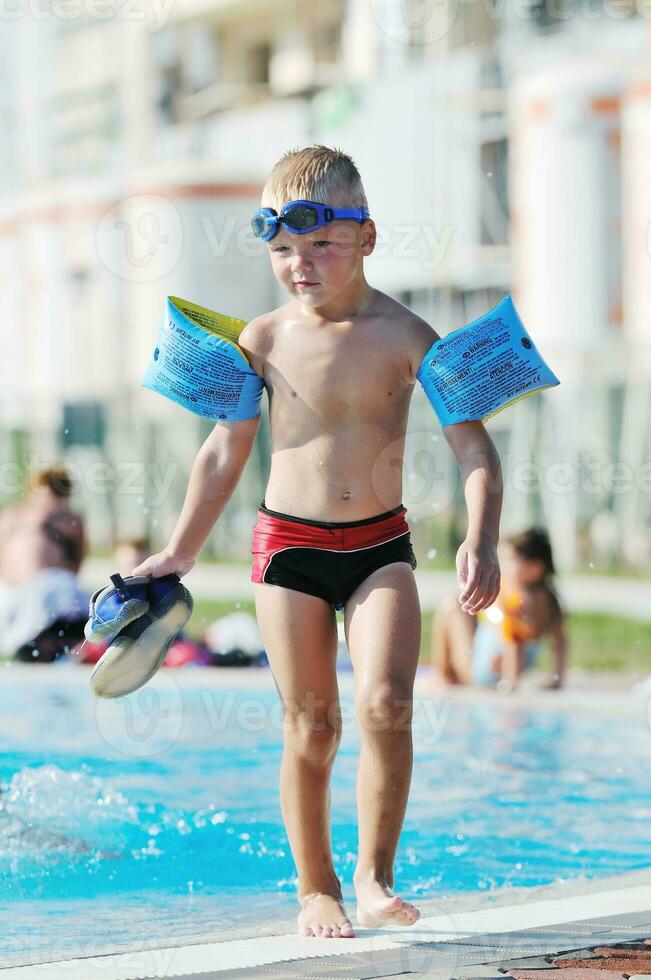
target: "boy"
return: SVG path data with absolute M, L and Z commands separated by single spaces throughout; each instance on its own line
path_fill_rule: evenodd
M 273 273 L 291 297 L 285 305 L 248 323 L 237 341 L 268 391 L 272 447 L 271 472 L 253 536 L 253 572 L 257 617 L 284 711 L 284 752 L 280 776 L 281 809 L 299 876 L 299 934 L 331 938 L 355 936 L 332 863 L 329 829 L 329 778 L 341 733 L 335 664 L 337 645 L 336 609 L 343 609 L 346 637 L 355 673 L 355 700 L 362 747 L 358 778 L 359 852 L 354 877 L 359 925 L 413 925 L 419 910 L 393 893 L 393 866 L 407 801 L 412 767 L 411 713 L 413 685 L 420 649 L 420 610 L 413 572 L 416 564 L 402 504 L 402 458 L 409 404 L 419 365 L 438 335 L 427 323 L 365 281 L 363 262 L 373 252 L 376 236 L 359 173 L 347 154 L 321 146 L 288 152 L 272 169 L 253 228 L 268 244 Z M 468 534 L 457 555 L 461 608 L 473 614 L 495 602 L 500 585 L 496 552 L 501 504 L 501 474 L 496 450 L 480 422 L 446 426 L 445 434 L 462 470 L 469 517 Z M 258 418 L 218 424 L 199 451 L 180 518 L 167 548 L 134 569 L 134 574 L 186 574 L 235 487 L 254 443 Z M 294 202 L 317 202 L 318 222 Z M 273 217 L 289 204 L 285 219 Z

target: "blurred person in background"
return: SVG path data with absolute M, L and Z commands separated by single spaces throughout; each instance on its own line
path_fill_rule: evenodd
M 130 575 L 133 568 L 145 560 L 151 552 L 151 542 L 148 537 L 144 536 L 126 539 L 118 540 L 115 546 L 114 553 L 114 566 L 116 571 L 124 577 Z
M 88 594 L 78 583 L 77 576 L 86 551 L 86 538 L 83 519 L 69 507 L 74 484 L 66 467 L 60 463 L 37 472 L 30 482 L 25 499 L 4 509 L 0 514 L 0 652 L 21 660 L 49 662 L 58 658 L 82 636 L 88 608 Z
M 555 570 L 549 537 L 543 529 L 531 528 L 506 539 L 500 550 L 503 573 L 502 586 L 496 604 L 474 616 L 462 611 L 455 596 L 444 600 L 436 614 L 432 635 L 432 662 L 438 674 L 437 679 L 447 684 L 473 684 L 481 686 L 498 686 L 503 690 L 514 690 L 522 672 L 536 664 L 542 639 L 548 635 L 552 639 L 555 667 L 554 674 L 547 688 L 556 690 L 564 684 L 567 650 L 563 611 L 553 582 Z

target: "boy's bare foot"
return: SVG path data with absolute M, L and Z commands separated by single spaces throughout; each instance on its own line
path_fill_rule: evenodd
M 355 934 L 352 924 L 346 914 L 343 901 L 335 896 L 320 892 L 316 892 L 303 896 L 299 899 L 302 909 L 298 916 L 298 935 L 326 938 L 354 938 Z
M 357 907 L 356 918 L 359 925 L 370 928 L 375 928 L 386 925 L 412 926 L 419 918 L 421 914 L 416 907 L 396 896 L 388 885 L 377 879 L 373 879 L 355 884 L 357 898 Z

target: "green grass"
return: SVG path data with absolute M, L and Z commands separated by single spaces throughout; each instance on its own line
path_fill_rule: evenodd
M 591 613 L 577 613 L 568 616 L 568 634 L 569 664 L 589 670 L 651 673 L 651 622 L 640 622 L 620 617 Z M 552 660 L 546 649 L 544 665 L 549 666 Z
M 643 623 L 620 617 L 590 613 L 578 613 L 567 616 L 567 630 L 569 642 L 569 667 L 578 667 L 584 670 L 641 673 L 651 673 L 651 622 Z M 236 611 L 246 611 L 256 615 L 253 601 L 224 601 L 195 599 L 194 611 L 188 626 L 188 633 L 199 638 L 209 624 L 218 618 Z M 432 613 L 424 611 L 422 619 L 421 661 L 428 661 L 431 641 Z M 539 662 L 542 670 L 551 670 L 552 664 L 551 652 L 546 641 Z
M 240 600 L 224 601 L 195 598 L 192 616 L 187 627 L 187 632 L 196 637 L 200 637 L 208 626 L 215 620 L 230 613 L 244 611 L 255 615 L 254 601 Z
M 619 617 L 589 613 L 577 613 L 567 616 L 567 627 L 569 655 L 568 659 L 569 665 L 588 670 L 622 672 L 651 672 L 651 622 L 643 623 Z M 199 635 L 216 618 L 237 610 L 247 611 L 255 614 L 254 603 L 249 601 L 233 602 L 223 602 L 208 600 L 196 600 L 194 612 L 188 628 L 192 634 Z M 428 660 L 431 641 L 432 616 L 431 612 L 423 612 L 422 629 L 421 660 Z M 545 642 L 540 661 L 541 669 L 551 670 L 552 660 L 549 644 Z

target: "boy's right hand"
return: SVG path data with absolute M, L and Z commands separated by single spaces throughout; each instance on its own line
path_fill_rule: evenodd
M 174 555 L 166 550 L 160 552 L 151 556 L 132 570 L 131 574 L 135 576 L 150 576 L 156 578 L 175 573 L 180 577 L 188 573 L 195 564 L 195 561 L 190 559 L 183 559 Z

